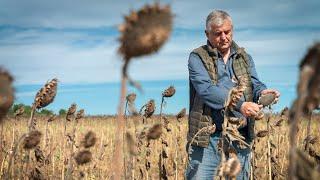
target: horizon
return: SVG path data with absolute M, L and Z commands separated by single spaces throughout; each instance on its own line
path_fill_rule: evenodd
M 91 115 L 112 115 L 116 114 L 119 101 L 119 92 L 120 82 L 114 82 L 110 83 L 80 84 L 58 84 L 57 94 L 53 103 L 44 109 L 53 110 L 57 114 L 60 109 L 65 109 L 67 110 L 72 103 L 76 103 L 79 109 L 85 109 L 85 113 Z M 183 79 L 181 80 L 169 80 L 147 81 L 140 81 L 143 90 L 143 94 L 133 87 L 129 86 L 127 93 L 137 93 L 137 97 L 135 103 L 137 110 L 149 100 L 154 98 L 156 105 L 156 114 L 160 112 L 161 95 L 164 90 L 171 85 L 175 86 L 176 91 L 175 95 L 170 98 L 166 98 L 166 105 L 162 111 L 166 114 L 176 114 L 183 108 L 189 109 L 188 80 Z M 296 87 L 294 83 L 280 84 L 276 82 L 271 84 L 271 87 L 277 87 L 282 94 L 278 103 L 273 106 L 273 110 L 277 112 L 281 111 L 284 107 L 290 107 L 295 97 Z M 36 85 L 20 85 L 16 86 L 16 99 L 15 103 L 22 103 L 26 105 L 31 105 L 37 92 L 43 85 L 40 84 Z

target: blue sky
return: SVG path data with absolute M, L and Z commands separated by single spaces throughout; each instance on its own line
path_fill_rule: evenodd
M 55 76 L 63 83 L 98 83 L 119 81 L 120 77 L 121 58 L 117 53 L 119 34 L 116 27 L 123 22 L 123 17 L 132 9 L 137 9 L 143 6 L 146 2 L 151 3 L 155 1 L 133 1 L 79 0 L 75 1 L 67 0 L 57 0 L 53 1 L 37 0 L 20 1 L 16 0 L 0 0 L 0 65 L 8 69 L 14 75 L 16 84 L 42 84 Z M 187 60 L 189 53 L 192 49 L 201 45 L 206 41 L 204 33 L 206 15 L 214 9 L 224 9 L 232 16 L 235 28 L 234 39 L 253 56 L 257 68 L 277 66 L 297 66 L 306 51 L 320 36 L 320 0 L 303 1 L 297 0 L 282 0 L 260 1 L 251 0 L 243 1 L 220 0 L 196 1 L 172 1 L 161 1 L 161 4 L 170 4 L 175 15 L 173 33 L 169 40 L 157 54 L 136 59 L 131 63 L 129 72 L 135 80 L 188 79 Z M 283 83 L 288 83 L 293 77 L 283 78 Z M 275 79 L 277 74 L 275 73 L 264 79 Z

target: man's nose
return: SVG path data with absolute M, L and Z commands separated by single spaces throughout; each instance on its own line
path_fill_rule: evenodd
M 223 32 L 222 31 L 221 38 L 223 40 L 227 39 L 226 38 L 226 34 Z

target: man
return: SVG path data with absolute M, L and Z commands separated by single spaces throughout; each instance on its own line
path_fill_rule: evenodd
M 261 94 L 274 93 L 277 98 L 281 95 L 278 91 L 267 88 L 258 78 L 254 63 L 250 55 L 248 54 L 232 40 L 233 34 L 233 26 L 231 17 L 226 12 L 219 10 L 215 10 L 208 15 L 206 22 L 206 28 L 205 32 L 207 39 L 207 44 L 196 49 L 191 52 L 188 63 L 189 73 L 190 99 L 188 140 L 191 151 L 189 164 L 186 171 L 186 179 L 208 179 L 212 180 L 215 175 L 220 162 L 220 154 L 218 150 L 217 144 L 221 134 L 223 119 L 223 110 L 225 101 L 231 88 L 235 87 L 240 76 L 248 79 L 247 85 L 242 97 L 232 112 L 235 117 L 246 119 L 245 125 L 239 129 L 240 133 L 245 137 L 249 144 L 253 137 L 253 127 L 247 125 L 253 124 L 253 118 L 263 106 L 256 104 Z M 238 174 L 237 179 L 248 179 L 250 174 L 249 170 L 250 152 L 250 148 L 242 149 L 235 147 L 237 152 L 237 156 L 241 164 L 241 172 Z M 216 129 L 215 133 L 203 132 L 198 133 L 203 128 L 211 125 L 215 123 Z

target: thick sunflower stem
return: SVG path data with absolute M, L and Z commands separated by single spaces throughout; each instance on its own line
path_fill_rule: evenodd
M 113 161 L 115 164 L 113 166 L 113 170 L 114 174 L 113 175 L 113 179 L 118 180 L 122 179 L 123 175 L 125 174 L 124 167 L 124 143 L 125 125 L 126 125 L 123 112 L 124 112 L 124 108 L 126 92 L 127 88 L 126 87 L 127 77 L 127 73 L 126 73 L 129 61 L 130 60 L 126 60 L 124 65 L 123 65 L 121 82 L 120 97 L 118 109 L 117 120 L 117 129 L 119 133 L 116 134 L 115 141 L 115 149 L 114 154 Z
M 290 145 L 289 158 L 289 175 L 288 179 L 294 180 L 298 179 L 295 177 L 296 165 L 296 149 L 297 147 L 296 142 L 298 126 L 298 118 L 302 116 L 301 106 L 303 99 L 301 98 L 300 97 L 297 101 L 296 108 L 296 112 L 295 112 L 293 117 L 290 122 L 289 141 Z

